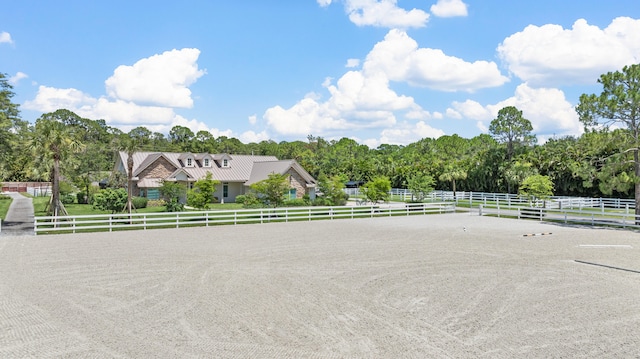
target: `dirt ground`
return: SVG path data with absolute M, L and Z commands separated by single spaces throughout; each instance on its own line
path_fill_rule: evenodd
M 472 216 L 468 214 L 441 215 L 230 226 L 92 234 L 0 237 L 0 357 L 5 358 L 201 358 L 442 358 L 637 357 L 640 353 L 640 273 L 576 262 L 583 261 L 640 272 L 640 234 L 628 231 L 571 227 L 525 221 Z

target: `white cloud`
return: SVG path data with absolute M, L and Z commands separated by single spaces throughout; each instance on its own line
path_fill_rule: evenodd
M 13 41 L 11 37 L 10 33 L 6 32 L 0 32 L 0 43 L 6 43 L 13 44 Z
M 506 38 L 497 50 L 500 57 L 506 64 L 510 72 L 533 85 L 546 86 L 567 83 L 593 83 L 604 73 L 621 69 L 623 66 L 640 62 L 640 20 L 624 17 L 620 17 L 613 20 L 607 28 L 603 29 L 590 25 L 583 19 L 576 20 L 571 29 L 564 29 L 558 25 L 549 24 L 541 26 L 528 25 L 525 29 Z
M 348 59 L 346 64 L 345 67 L 350 68 L 355 68 L 359 66 L 360 64 L 360 60 L 358 59 Z
M 479 103 L 475 101 L 469 100 L 464 101 L 466 102 L 452 102 L 453 109 L 448 109 L 447 112 L 448 117 L 459 119 L 464 118 L 480 120 L 490 120 L 494 118 L 497 113 L 493 113 L 488 109 Z M 453 115 L 449 116 L 451 110 Z
M 514 106 L 523 112 L 523 116 L 531 122 L 535 134 L 580 135 L 583 131 L 583 127 L 580 122 L 572 104 L 567 101 L 563 91 L 553 88 L 533 88 L 525 83 L 517 87 L 513 96 L 501 102 L 484 106 L 474 101 L 456 102 L 452 103 L 452 108 L 447 110 L 448 117 L 456 119 L 462 118 L 477 121 L 476 127 L 486 132 L 488 125 L 497 115 L 499 110 L 507 106 Z
M 446 55 L 440 49 L 419 48 L 417 42 L 403 31 L 395 29 L 389 31 L 382 42 L 377 43 L 367 56 L 363 68 L 368 73 L 383 72 L 391 81 L 406 82 L 414 86 L 420 86 L 445 91 L 473 91 L 483 88 L 501 86 L 509 80 L 501 74 L 496 63 L 484 61 L 467 62 L 459 58 Z
M 24 102 L 23 107 L 26 109 L 43 112 L 52 112 L 63 108 L 71 110 L 75 110 L 85 108 L 89 108 L 93 106 L 97 103 L 97 99 L 85 94 L 81 91 L 72 88 L 66 89 L 61 89 L 44 86 L 39 86 L 38 92 L 35 98 Z
M 405 10 L 397 6 L 397 0 L 345 0 L 345 9 L 351 21 L 358 26 L 371 26 L 391 28 L 416 28 L 425 27 L 430 15 L 424 11 L 419 9 Z M 328 4 L 332 1 L 326 0 L 319 0 L 319 4 Z
M 134 102 L 138 104 L 147 104 L 168 107 L 174 107 L 189 108 L 193 106 L 193 102 L 189 86 L 206 72 L 198 69 L 197 60 L 201 51 L 193 48 L 185 48 L 185 49 L 169 51 L 140 60 L 132 66 L 121 65 L 115 70 L 113 75 L 105 81 L 106 89 L 109 96 L 115 99 Z
M 270 139 L 270 137 L 265 130 L 259 133 L 257 133 L 253 131 L 246 131 L 239 136 L 239 140 L 244 143 L 258 143 L 262 141 L 266 141 Z
M 325 7 L 330 5 L 332 1 L 333 0 L 317 0 L 317 2 L 321 7 Z
M 483 133 L 488 133 L 489 131 L 488 127 L 481 121 L 479 121 L 476 123 L 476 127 Z
M 93 119 L 104 119 L 108 125 L 118 128 L 126 132 L 138 126 L 144 126 L 154 132 L 168 133 L 172 127 L 178 125 L 190 128 L 194 133 L 201 130 L 209 131 L 216 136 L 223 135 L 231 137 L 231 130 L 222 131 L 210 128 L 202 122 L 194 119 L 189 120 L 175 113 L 172 108 L 156 106 L 143 106 L 129 101 L 113 100 L 103 97 L 96 99 L 76 89 L 60 89 L 44 86 L 40 86 L 35 99 L 24 103 L 24 108 L 45 113 L 55 111 L 62 108 L 67 109 L 83 117 Z
M 441 17 L 446 17 L 467 16 L 467 5 L 461 0 L 438 0 L 437 4 L 432 5 L 430 9 L 432 13 L 436 16 Z
M 444 55 L 434 57 L 426 56 L 413 39 L 409 38 L 405 32 L 398 30 L 391 30 L 382 42 L 378 43 L 367 56 L 361 70 L 348 71 L 334 84 L 329 77 L 323 83 L 330 96 L 323 102 L 318 94 L 308 95 L 289 108 L 275 106 L 266 110 L 263 116 L 271 132 L 284 135 L 304 136 L 310 134 L 325 136 L 331 136 L 335 134 L 368 129 L 378 129 L 383 132 L 381 139 L 392 141 L 397 144 L 407 138 L 437 137 L 443 132 L 430 127 L 423 121 L 444 118 L 442 113 L 430 113 L 417 104 L 413 97 L 396 93 L 390 86 L 390 81 L 402 82 L 427 86 L 437 89 L 472 91 L 479 88 L 494 86 L 504 83 L 508 79 L 500 74 L 495 63 L 467 63 L 462 60 Z
M 9 79 L 9 83 L 13 84 L 11 85 L 16 85 L 19 81 L 23 79 L 28 78 L 28 75 L 22 72 L 17 72 L 15 75 L 10 78 Z
M 437 138 L 442 136 L 445 134 L 442 130 L 434 128 L 428 125 L 424 121 L 420 121 L 415 124 L 410 124 L 405 122 L 391 128 L 384 129 L 381 133 L 380 144 L 396 144 L 400 145 L 415 142 L 423 138 Z
M 331 130 L 344 130 L 350 127 L 344 119 L 335 119 L 331 117 L 327 104 L 319 104 L 316 100 L 309 98 L 305 98 L 288 109 L 277 106 L 267 109 L 263 117 L 271 128 L 278 133 L 286 135 L 306 135 L 314 133 L 324 133 Z
M 249 115 L 248 120 L 251 125 L 255 125 L 257 122 L 257 114 L 256 116 L 255 114 L 250 116 Z

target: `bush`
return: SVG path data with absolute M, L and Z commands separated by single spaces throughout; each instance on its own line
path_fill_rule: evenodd
M 0 195 L 0 200 L 10 200 L 11 198 L 10 196 L 6 195 Z
M 132 203 L 134 207 L 134 208 L 139 209 L 146 208 L 148 203 L 148 199 L 144 197 L 133 197 L 132 199 Z
M 235 199 L 235 203 L 240 204 L 244 204 L 246 197 L 245 195 L 237 195 Z
M 78 204 L 92 204 L 93 200 L 93 196 L 100 191 L 99 186 L 95 186 L 91 185 L 93 186 L 89 186 L 89 193 L 88 197 L 85 190 L 81 191 L 77 193 L 76 194 L 76 199 Z
M 304 199 L 292 199 L 284 202 L 284 206 L 287 207 L 296 207 L 307 206 L 311 203 L 310 202 Z
M 258 208 L 262 207 L 262 203 L 254 193 L 248 193 L 244 196 L 243 203 L 243 208 Z M 236 199 L 237 201 L 237 196 Z
M 75 203 L 75 198 L 73 195 L 69 194 L 64 194 L 66 195 L 62 195 L 60 199 L 63 204 L 71 204 Z
M 148 200 L 147 203 L 147 207 L 158 207 L 165 206 L 166 202 L 162 199 L 158 199 L 154 200 Z
M 127 203 L 127 191 L 122 188 L 116 189 L 112 189 L 108 188 L 101 191 L 94 196 L 93 207 L 97 209 L 111 211 L 111 213 L 115 213 L 123 211 Z
M 88 204 L 89 202 L 89 200 L 85 192 L 80 192 L 76 193 L 76 199 L 78 204 Z
M 75 191 L 74 187 L 69 183 L 64 181 L 60 181 L 59 184 L 59 191 L 62 196 L 67 195 Z
M 332 206 L 333 204 L 331 200 L 323 196 L 324 197 L 316 197 L 312 204 L 314 206 Z

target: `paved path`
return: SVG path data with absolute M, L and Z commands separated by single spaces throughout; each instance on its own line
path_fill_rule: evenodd
M 9 208 L 9 210 L 0 230 L 0 236 L 9 236 L 34 235 L 34 209 L 32 199 L 15 192 L 4 193 L 13 198 L 13 200 Z

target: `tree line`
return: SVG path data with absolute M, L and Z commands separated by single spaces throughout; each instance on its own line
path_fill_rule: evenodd
M 394 188 L 408 188 L 412 182 L 432 180 L 435 188 L 445 190 L 516 193 L 526 178 L 535 175 L 546 176 L 552 181 L 554 194 L 570 196 L 640 198 L 640 165 L 638 140 L 640 133 L 640 65 L 630 65 L 619 71 L 603 74 L 599 80 L 603 87 L 602 94 L 583 94 L 576 110 L 586 130 L 581 136 L 566 136 L 550 139 L 543 144 L 537 144 L 530 121 L 524 118 L 520 110 L 512 106 L 501 109 L 489 128 L 489 133 L 466 139 L 455 134 L 432 138 L 425 138 L 407 145 L 382 144 L 376 148 L 370 148 L 349 138 L 331 139 L 309 135 L 305 141 L 277 142 L 270 140 L 246 144 L 233 137 L 215 137 L 208 131 L 194 132 L 185 126 L 174 126 L 167 135 L 139 126 L 126 133 L 109 125 L 103 120 L 85 119 L 66 109 L 41 115 L 33 124 L 21 119 L 19 105 L 12 102 L 13 89 L 5 74 L 0 73 L 0 181 L 51 181 L 57 176 L 81 189 L 88 190 L 90 183 L 104 179 L 115 163 L 115 150 L 129 152 L 142 151 L 273 155 L 279 159 L 294 159 L 316 178 L 338 178 L 365 183 L 380 177 L 386 177 Z M 126 187 L 126 179 L 119 179 L 122 186 Z

